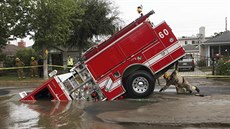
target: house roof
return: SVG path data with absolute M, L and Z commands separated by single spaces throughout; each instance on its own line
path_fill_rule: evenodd
M 198 47 L 194 45 L 189 44 L 184 46 L 183 46 L 186 52 L 187 51 L 199 51 L 199 48 Z
M 177 39 L 179 40 L 198 40 L 198 37 L 192 36 L 194 37 L 181 37 Z
M 207 42 L 202 43 L 205 45 L 206 44 L 218 44 L 222 43 L 223 44 L 227 43 L 230 44 L 230 31 L 226 31 L 225 33 L 224 31 L 222 35 L 221 33 L 221 35 L 206 41 Z
M 3 51 L 1 52 L 7 55 L 16 55 L 17 50 L 20 49 L 18 46 L 12 44 L 8 44 L 1 49 Z

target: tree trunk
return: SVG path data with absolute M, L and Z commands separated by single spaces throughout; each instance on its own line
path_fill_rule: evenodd
M 47 51 L 48 53 L 47 48 L 44 44 L 42 47 L 43 51 L 43 79 L 48 79 L 48 64 L 47 63 L 48 55 Z

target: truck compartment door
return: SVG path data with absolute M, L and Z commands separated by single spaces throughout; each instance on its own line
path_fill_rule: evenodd
M 100 76 L 104 74 L 108 71 L 113 68 L 124 60 L 126 59 L 120 50 L 116 45 L 112 45 L 114 46 L 111 46 L 97 55 L 93 58 L 86 62 L 86 64 L 88 68 L 91 72 L 94 78 L 96 79 L 100 77 Z
M 146 46 L 153 42 L 156 38 L 156 36 L 151 31 L 151 25 L 150 27 L 149 23 L 144 23 L 142 24 L 136 28 L 126 36 L 122 39 L 120 41 L 118 44 L 118 45 L 121 49 L 124 54 L 125 54 L 126 58 L 127 58 L 133 55 L 142 49 Z

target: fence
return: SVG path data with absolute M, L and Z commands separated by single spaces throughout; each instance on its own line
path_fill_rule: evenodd
M 17 77 L 17 69 L 22 68 L 26 77 L 30 77 L 31 73 L 31 71 L 30 71 L 32 67 L 43 67 L 43 65 L 39 65 L 37 66 L 32 66 L 16 67 L 0 67 L 0 76 L 13 76 Z M 71 67 L 67 67 L 65 64 L 65 66 L 55 65 L 49 65 L 48 63 L 48 72 L 50 72 L 54 70 L 54 69 L 58 70 L 58 74 L 60 74 L 68 72 L 68 71 L 70 68 Z
M 210 57 L 195 55 L 193 55 L 195 65 L 195 69 L 194 71 L 190 70 L 179 71 L 181 72 L 179 73 L 183 76 L 201 77 L 230 77 L 230 67 L 227 67 L 230 66 L 229 57 L 224 57 L 220 56 Z M 226 65 L 228 65 L 227 66 L 223 66 L 223 64 Z M 228 72 L 223 72 L 223 71 L 227 71 Z M 229 69 L 229 73 L 228 71 Z M 229 62 L 229 65 L 228 64 Z M 222 68 L 223 67 L 225 68 Z
M 229 69 L 229 74 L 225 75 L 227 74 L 216 75 L 219 74 L 217 70 L 218 70 L 218 65 L 220 61 L 220 59 L 218 60 L 217 58 L 213 60 L 212 58 L 208 57 L 206 57 L 194 56 L 195 66 L 195 71 L 185 70 L 179 72 L 182 76 L 197 77 L 230 77 L 230 66 L 229 68 L 225 68 L 224 70 Z M 13 76 L 17 77 L 17 69 L 20 67 L 13 67 L 1 68 L 0 66 L 0 76 Z M 55 69 L 58 70 L 58 74 L 67 73 L 70 68 L 65 66 L 55 65 L 49 65 L 48 63 L 48 72 L 50 72 Z M 21 68 L 24 68 L 25 76 L 30 77 L 30 70 L 32 66 L 26 66 Z M 168 71 L 173 71 L 173 68 L 172 68 Z M 43 67 L 42 65 L 40 66 L 35 66 L 38 67 Z M 230 62 L 229 63 L 230 65 Z

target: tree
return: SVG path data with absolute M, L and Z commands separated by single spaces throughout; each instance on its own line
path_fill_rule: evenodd
M 69 37 L 71 30 L 72 24 L 70 20 L 69 21 L 70 17 L 74 14 L 76 9 L 80 9 L 81 8 L 77 6 L 79 1 L 71 0 L 65 1 L 67 0 L 58 0 L 60 1 L 52 0 L 36 0 L 34 7 L 33 16 L 33 21 L 31 25 L 31 31 L 35 33 L 34 34 L 33 37 L 35 41 L 35 46 L 39 47 L 37 48 L 42 48 L 43 52 L 44 64 L 44 78 L 48 78 L 47 75 L 48 75 L 47 66 L 47 58 L 46 52 L 48 48 L 53 46 L 64 45 L 69 38 Z
M 9 7 L 5 6 L 8 4 L 6 4 L 7 2 L 3 0 L 4 1 L 0 1 L 0 48 L 1 48 L 6 45 L 8 37 L 10 36 L 9 33 L 9 23 L 8 25 L 9 21 L 10 13 L 9 11 L 10 11 Z
M 212 37 L 214 38 L 219 36 L 223 34 L 225 32 L 215 32 L 213 36 Z
M 25 64 L 27 66 L 29 66 L 30 65 L 31 57 L 37 57 L 37 54 L 34 49 L 30 48 L 22 48 L 24 49 L 19 49 L 16 54 L 16 57 L 20 58 Z
M 91 38 L 95 35 L 107 35 L 112 33 L 116 30 L 116 26 L 118 18 L 118 14 L 116 8 L 113 8 L 108 0 L 0 0 L 0 7 L 1 15 L 0 19 L 1 23 L 0 45 L 3 44 L 12 34 L 14 38 L 18 37 L 21 38 L 30 35 L 32 39 L 34 39 L 35 43 L 33 47 L 42 51 L 44 61 L 44 78 L 48 78 L 47 58 L 47 50 L 51 47 L 59 46 L 63 46 L 67 47 L 70 46 L 74 46 L 80 48 L 81 50 L 88 47 Z
M 104 0 L 71 0 L 67 1 L 63 0 L 57 2 L 56 0 L 41 0 L 37 3 L 37 7 L 34 14 L 35 19 L 40 19 L 34 22 L 32 28 L 36 28 L 31 31 L 35 32 L 34 38 L 35 40 L 35 46 L 42 47 L 43 53 L 48 47 L 61 46 L 68 47 L 68 46 L 72 47 L 73 46 L 77 47 L 81 50 L 85 48 L 90 44 L 89 39 L 95 35 L 104 34 L 110 34 L 114 32 L 116 27 L 116 22 L 118 13 L 111 8 L 110 3 Z M 45 55 L 42 56 L 45 57 Z
M 6 24 L 2 22 L 4 21 L 0 20 L 0 48 L 1 48 L 6 45 L 7 41 L 8 36 L 9 38 L 8 33 L 4 26 Z M 1 9 L 0 11 L 1 13 Z
M 0 20 L 0 41 L 0 45 L 6 45 L 6 43 L 7 41 L 16 39 L 17 37 L 21 38 L 27 36 L 30 31 L 31 13 L 32 13 L 34 8 L 33 8 L 31 0 L 1 0 L 0 3 L 0 13 L 1 11 Z
M 107 0 L 83 0 L 81 7 L 82 7 L 84 11 L 84 15 L 81 15 L 80 20 L 79 19 L 78 21 L 79 17 L 72 17 L 72 20 L 74 27 L 69 40 L 68 43 L 69 46 L 75 46 L 80 49 L 81 52 L 84 48 L 86 48 L 90 47 L 90 39 L 91 39 L 96 35 L 108 35 L 114 33 L 118 25 L 119 18 L 117 8 L 114 8 L 111 3 Z
M 1 1 L 1 3 L 6 11 L 3 12 L 3 16 L 9 15 L 13 17 L 4 17 L 6 22 L 7 27 L 2 28 L 6 29 L 10 34 L 4 37 L 9 37 L 9 35 L 13 35 L 16 37 L 24 37 L 28 35 L 32 36 L 35 42 L 35 48 L 42 49 L 43 53 L 44 61 L 44 78 L 48 78 L 46 51 L 51 46 L 64 45 L 69 38 L 72 26 L 72 22 L 68 19 L 74 14 L 77 14 L 76 10 L 81 10 L 79 6 L 81 1 L 82 0 L 57 0 L 59 1 L 53 0 L 12 0 L 10 1 L 5 0 Z

